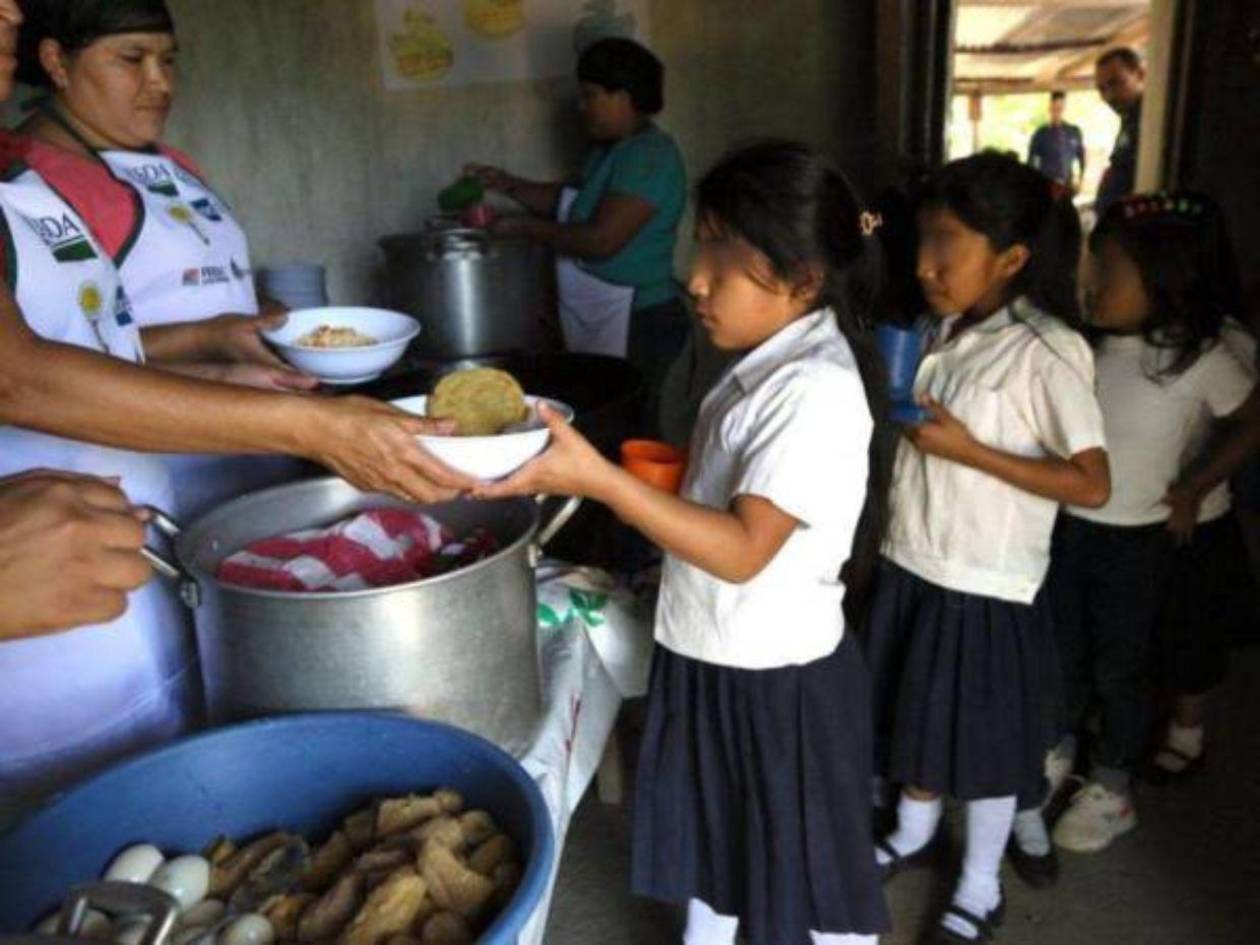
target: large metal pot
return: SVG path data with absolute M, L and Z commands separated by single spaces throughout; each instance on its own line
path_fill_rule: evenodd
M 536 644 L 536 598 L 534 570 L 542 547 L 577 509 L 573 499 L 543 528 L 539 504 L 524 498 L 495 502 L 458 501 L 425 507 L 425 511 L 460 535 L 482 526 L 495 534 L 501 550 L 468 568 L 409 584 L 353 592 L 299 593 L 247 589 L 221 583 L 214 575 L 225 556 L 260 538 L 326 525 L 366 508 L 407 505 L 399 500 L 361 493 L 340 479 L 329 477 L 281 486 L 230 501 L 183 531 L 160 515 L 158 525 L 173 536 L 178 565 L 160 559 L 159 569 L 180 582 L 181 597 L 193 608 L 209 711 L 214 722 L 303 710 L 390 708 L 468 728 L 513 752 L 526 747 L 542 714 L 541 691 Z
M 417 317 L 424 327 L 414 349 L 421 357 L 437 359 L 461 358 L 515 351 L 542 351 L 556 347 L 557 323 L 553 256 L 543 245 L 523 239 L 492 237 L 483 230 L 434 227 L 422 233 L 383 237 L 379 242 L 386 259 L 386 293 L 389 306 Z

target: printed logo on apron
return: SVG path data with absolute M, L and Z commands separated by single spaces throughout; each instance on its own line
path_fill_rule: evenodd
M 222 222 L 223 218 L 218 209 L 210 198 L 203 198 L 192 201 L 192 208 L 208 221 L 218 223 Z
M 21 217 L 27 225 L 44 243 L 51 251 L 58 263 L 73 263 L 96 259 L 97 254 L 82 227 L 68 214 L 58 216 L 50 215 L 36 218 L 23 215 Z
M 153 163 L 127 168 L 124 172 L 128 179 L 138 186 L 152 193 L 171 198 L 179 198 L 179 191 L 170 172 L 164 165 Z

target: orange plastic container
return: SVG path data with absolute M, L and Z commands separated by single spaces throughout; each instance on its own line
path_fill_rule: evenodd
M 650 440 L 628 440 L 621 445 L 621 466 L 634 477 L 661 490 L 675 494 L 680 491 L 686 468 L 687 457 L 684 452 L 666 443 Z

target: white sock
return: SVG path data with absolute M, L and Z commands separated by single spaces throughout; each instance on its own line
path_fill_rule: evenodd
M 687 921 L 683 940 L 685 945 L 734 945 L 738 926 L 738 918 L 719 914 L 701 900 L 692 898 L 688 903 Z
M 1048 855 L 1051 851 L 1050 838 L 1040 808 L 1034 808 L 1030 810 L 1016 812 L 1012 831 L 1019 849 L 1028 855 L 1040 857 Z
M 873 935 L 846 933 L 826 933 L 811 931 L 810 935 L 813 945 L 878 945 L 878 935 Z
M 1204 729 L 1202 725 L 1194 727 L 1182 727 L 1174 722 L 1170 724 L 1167 740 L 1169 746 L 1190 757 L 1197 757 L 1203 750 Z
M 917 800 L 903 792 L 898 805 L 898 827 L 884 840 L 903 857 L 912 854 L 925 847 L 934 835 L 942 815 L 942 802 L 940 798 L 926 801 Z M 890 856 L 876 848 L 876 860 L 878 865 L 885 865 L 892 861 Z
M 982 919 L 995 908 L 1002 899 L 998 876 L 1002 855 L 1011 832 L 1017 799 L 1013 796 L 969 801 L 966 806 L 966 844 L 962 875 L 951 903 Z M 969 938 L 976 937 L 976 929 L 969 922 L 947 913 L 942 920 L 942 925 L 960 935 Z

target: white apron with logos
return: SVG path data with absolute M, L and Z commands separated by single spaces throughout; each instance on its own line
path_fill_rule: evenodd
M 258 314 L 258 304 L 246 235 L 222 200 L 208 186 L 166 154 L 106 150 L 98 155 L 116 177 L 139 192 L 144 208 L 144 220 L 135 241 L 120 259 L 120 272 L 139 324 L 143 327 L 203 320 L 225 314 Z M 303 468 L 297 460 L 275 456 L 228 456 L 169 454 L 166 458 L 176 486 L 177 502 L 172 512 L 187 522 L 242 494 L 296 478 Z
M 200 716 L 200 677 L 190 619 L 169 583 L 156 578 L 130 596 L 127 614 L 111 623 L 31 639 L 0 642 L 0 808 L 11 807 L 112 758 L 178 735 Z M 143 360 L 138 334 L 115 268 L 83 223 L 32 171 L 0 186 L 0 212 L 10 234 L 9 275 L 19 306 L 32 330 L 44 338 L 134 361 Z M 120 484 L 133 503 L 169 506 L 173 498 L 169 475 L 158 457 L 70 440 L 8 426 L 0 426 L 0 477 L 40 467 L 121 479 Z
M 100 152 L 99 157 L 116 177 L 139 192 L 145 214 L 132 246 L 125 249 L 117 262 L 140 327 L 197 321 L 228 313 L 257 314 L 258 306 L 247 237 L 224 202 L 208 186 L 166 154 L 112 150 Z
M 582 268 L 578 261 L 569 257 L 558 257 L 556 266 L 560 321 L 567 351 L 581 353 L 603 354 L 622 358 L 626 356 L 635 291 L 633 287 L 617 286 L 598 279 Z M 557 216 L 559 223 L 568 222 L 572 207 L 579 193 L 575 188 L 567 187 L 562 190 Z

